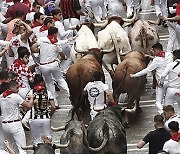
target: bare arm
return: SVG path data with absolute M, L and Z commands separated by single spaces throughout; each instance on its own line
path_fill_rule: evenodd
M 39 53 L 39 51 L 40 51 L 38 47 L 40 46 L 36 43 L 34 43 L 31 47 L 31 51 L 34 53 Z
M 179 21 L 180 19 L 180 15 L 176 15 L 176 16 L 171 18 L 163 17 L 163 20 L 172 21 Z
M 24 110 L 26 111 L 32 108 L 34 102 L 33 101 L 34 98 L 33 95 L 30 95 L 28 100 L 25 101 L 21 104 Z
M 137 148 L 141 149 L 146 143 L 142 140 L 137 144 Z
M 21 21 L 22 25 L 24 25 L 26 29 L 26 32 L 21 35 L 21 39 L 23 42 L 27 42 L 28 38 L 30 37 L 33 32 L 33 31 L 30 26 L 25 23 L 26 22 Z
M 84 16 L 86 15 L 82 10 L 78 10 L 76 11 L 79 15 Z

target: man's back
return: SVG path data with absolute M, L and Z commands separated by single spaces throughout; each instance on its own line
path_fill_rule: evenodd
M 143 140 L 145 143 L 149 143 L 149 154 L 155 154 L 159 151 L 163 149 L 163 147 L 164 143 L 170 139 L 170 134 L 166 129 L 162 128 L 157 128 L 159 129 L 149 132 L 143 139 Z

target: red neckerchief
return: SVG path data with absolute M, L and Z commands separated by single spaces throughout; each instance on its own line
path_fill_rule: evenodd
M 53 17 L 54 21 L 60 21 L 57 17 Z
M 7 3 L 12 2 L 12 0 L 6 0 Z
M 46 89 L 46 87 L 40 84 L 39 84 L 35 86 L 34 87 L 33 89 L 38 92 Z
M 14 64 L 15 67 L 18 67 L 24 64 L 25 65 L 27 64 L 23 63 L 25 62 L 19 59 L 16 59 L 13 64 Z
M 44 25 L 40 28 L 40 32 L 44 31 L 49 29 L 50 27 L 46 25 Z
M 53 44 L 57 42 L 58 42 L 57 37 L 56 39 L 53 35 L 49 35 L 47 36 L 48 38 L 51 42 Z
M 4 98 L 7 97 L 7 96 L 13 94 L 11 93 L 15 93 L 13 91 L 8 89 L 8 91 L 7 89 L 4 93 L 3 91 L 3 96 Z
M 159 54 L 158 52 L 157 57 L 165 57 L 165 52 L 163 51 L 159 51 Z
M 42 26 L 42 24 L 36 21 L 33 21 L 33 28 L 40 26 Z
M 177 142 L 180 140 L 178 138 L 180 137 L 180 133 L 175 133 L 175 134 L 171 136 L 171 139 Z

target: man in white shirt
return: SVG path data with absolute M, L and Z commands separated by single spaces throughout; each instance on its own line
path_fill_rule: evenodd
M 13 138 L 19 150 L 19 154 L 26 154 L 27 152 L 20 147 L 22 147 L 26 145 L 26 139 L 25 135 L 24 130 L 21 123 L 19 113 L 20 113 L 19 109 L 19 105 L 21 105 L 25 110 L 29 110 L 33 105 L 33 95 L 29 96 L 29 100 L 25 101 L 23 99 L 19 94 L 17 94 L 19 86 L 19 85 L 16 81 L 12 81 L 8 84 L 10 88 L 4 92 L 2 93 L 4 94 L 0 95 L 0 106 L 2 113 L 2 128 L 5 134 L 6 137 L 10 142 Z
M 52 27 L 48 29 L 48 34 L 46 37 L 42 37 L 38 39 L 37 43 L 33 44 L 32 47 L 32 51 L 35 52 L 39 52 L 40 64 L 40 66 L 39 67 L 41 72 L 44 77 L 47 88 L 52 94 L 55 100 L 56 106 L 58 106 L 58 103 L 56 97 L 57 95 L 55 91 L 55 87 L 53 83 L 53 78 L 55 79 L 59 86 L 60 86 L 67 91 L 68 95 L 69 93 L 69 89 L 67 84 L 62 75 L 62 71 L 60 66 L 58 57 L 60 55 L 62 59 L 66 59 L 64 52 L 62 50 L 61 45 L 57 38 L 58 33 L 58 29 L 56 27 Z
M 66 32 L 64 26 L 61 21 L 62 19 L 62 15 L 60 9 L 53 9 L 51 13 L 53 17 L 55 23 L 55 27 L 58 28 L 58 39 L 61 40 L 62 49 L 65 54 L 67 58 L 68 59 L 64 60 L 61 62 L 63 70 L 63 72 L 65 75 L 67 71 L 72 62 L 71 58 L 70 57 L 71 46 L 68 41 L 68 39 L 73 37 L 73 30 L 67 30 Z
M 90 107 L 91 111 L 90 110 L 91 120 L 92 120 L 98 112 L 99 111 L 107 107 L 106 97 L 107 97 L 111 105 L 116 105 L 116 103 L 115 103 L 112 95 L 109 90 L 108 86 L 104 83 L 102 82 L 103 74 L 101 72 L 97 71 L 93 74 L 94 81 L 92 82 L 87 83 L 87 84 L 84 89 L 85 95 L 87 92 L 88 96 L 88 99 L 90 103 Z
M 175 121 L 171 121 L 168 125 L 170 134 L 171 134 L 171 139 L 165 142 L 164 147 L 163 145 L 163 150 L 169 154 L 178 154 L 180 153 L 179 148 L 180 150 L 180 143 L 179 141 L 180 133 L 178 133 L 179 129 L 179 123 Z
M 34 2 L 32 6 L 33 6 L 33 8 L 31 12 L 29 13 L 27 13 L 26 18 L 26 20 L 28 20 L 32 22 L 33 22 L 34 18 L 34 15 L 35 13 L 40 11 L 40 6 L 38 2 Z
M 164 128 L 168 130 L 169 130 L 168 125 L 171 121 L 177 121 L 179 124 L 180 127 L 180 115 L 175 113 L 174 107 L 171 105 L 167 105 L 163 107 L 163 114 L 165 118 L 166 122 L 165 121 Z
M 168 64 L 165 69 L 160 76 L 161 83 L 162 85 L 165 84 L 165 78 L 168 77 L 168 87 L 166 92 L 165 101 L 165 105 L 170 105 L 174 106 L 175 101 L 176 102 L 178 103 L 179 111 L 180 109 L 180 99 L 179 95 L 176 94 L 179 93 L 180 93 L 180 77 L 179 79 L 178 75 L 180 68 L 180 50 L 174 50 L 173 53 L 174 58 L 174 62 Z
M 138 72 L 130 76 L 133 77 L 139 77 L 147 74 L 148 73 L 153 71 L 156 70 L 156 79 L 159 84 L 160 78 L 160 76 L 165 69 L 165 68 L 167 64 L 165 56 L 165 51 L 164 53 L 163 48 L 161 44 L 159 43 L 157 43 L 152 46 L 153 51 L 152 52 L 153 55 L 156 56 L 153 60 L 150 65 L 146 66 L 148 67 L 144 69 L 139 72 Z M 157 85 L 156 88 L 156 105 L 157 109 L 160 114 L 163 112 L 163 106 L 162 104 L 163 98 L 166 92 L 167 84 L 167 79 L 165 83 L 163 86 L 161 86 Z

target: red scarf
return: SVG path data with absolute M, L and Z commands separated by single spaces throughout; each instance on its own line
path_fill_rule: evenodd
M 44 31 L 49 29 L 50 27 L 46 25 L 44 25 L 40 28 L 40 32 Z
M 171 139 L 177 142 L 180 140 L 178 138 L 180 137 L 180 133 L 175 133 L 175 134 L 171 136 Z
M 12 0 L 6 0 L 7 3 L 12 2 Z
M 163 51 L 159 51 L 159 54 L 158 52 L 157 57 L 165 57 L 165 52 Z
M 58 42 L 57 37 L 56 39 L 53 35 L 49 35 L 47 36 L 48 38 L 51 42 L 53 44 L 57 42 Z
M 53 17 L 54 21 L 60 21 L 57 17 Z
M 25 62 L 19 59 L 16 59 L 13 64 L 14 64 L 15 67 L 18 67 L 24 64 L 25 65 L 27 64 L 23 63 Z
M 4 93 L 3 91 L 3 96 L 4 98 L 7 97 L 7 96 L 13 94 L 11 93 L 15 93 L 13 91 L 8 89 L 8 91 L 7 89 Z
M 33 88 L 33 89 L 38 92 L 46 89 L 46 87 L 40 84 L 39 84 L 37 85 Z
M 33 21 L 33 28 L 40 26 L 42 26 L 42 24 L 36 21 Z

